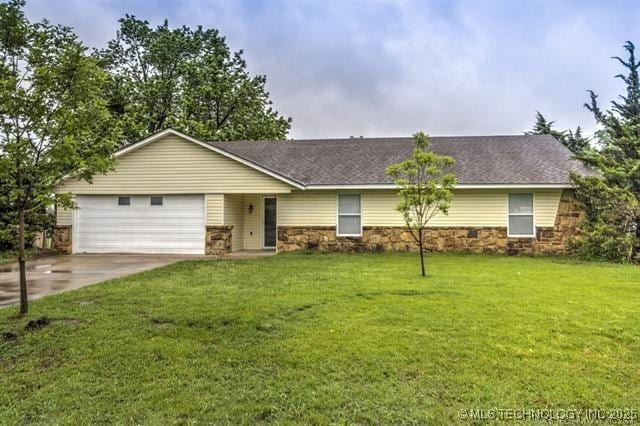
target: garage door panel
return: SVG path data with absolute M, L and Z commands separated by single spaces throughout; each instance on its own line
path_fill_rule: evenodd
M 153 226 L 159 224 L 170 227 L 172 226 L 179 227 L 182 225 L 200 225 L 202 222 L 202 218 L 192 218 L 177 216 L 168 216 L 164 218 L 159 217 L 153 218 L 148 218 L 134 219 L 126 217 L 116 217 L 112 216 L 108 218 L 93 217 L 87 218 L 83 217 L 84 224 L 98 224 L 112 226 L 118 225 L 125 226 L 146 226 L 144 225 Z M 179 224 L 175 222 L 180 221 Z
M 98 219 L 92 220 L 87 220 L 83 219 L 83 227 L 88 225 L 106 227 L 108 228 L 115 227 L 134 229 L 145 229 L 145 228 L 157 230 L 158 225 L 162 225 L 164 230 L 180 230 L 185 231 L 189 228 L 201 225 L 201 220 L 180 220 L 180 224 L 172 223 L 168 223 L 162 220 L 131 221 L 127 220 L 103 221 Z
M 131 243 L 141 239 L 145 239 L 145 241 L 138 241 L 137 244 L 163 244 L 164 242 L 155 238 L 148 238 L 153 237 L 158 234 L 155 232 L 149 232 L 145 233 L 141 232 L 136 232 L 126 236 L 121 236 L 106 232 L 98 232 L 96 233 L 88 233 L 85 235 L 90 235 L 95 238 L 99 237 L 101 241 L 106 242 L 126 241 Z M 173 241 L 190 241 L 199 240 L 200 235 L 196 234 L 192 234 L 188 235 L 182 235 L 178 236 L 174 235 L 167 239 L 167 243 L 171 243 Z M 93 242 L 97 243 L 98 241 Z
M 99 253 L 183 253 L 204 254 L 205 225 L 204 197 L 200 195 L 164 195 L 162 206 L 150 206 L 150 196 L 131 196 L 131 206 L 118 206 L 118 196 L 84 196 L 80 195 L 76 197 L 79 209 L 76 214 L 74 237 L 77 241 L 76 252 Z

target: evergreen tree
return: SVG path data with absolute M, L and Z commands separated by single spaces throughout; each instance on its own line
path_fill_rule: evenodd
M 575 154 L 579 154 L 590 146 L 590 139 L 582 135 L 582 129 L 578 126 L 575 131 L 568 130 L 564 131 L 559 131 L 554 128 L 555 121 L 549 121 L 538 111 L 536 111 L 536 121 L 532 129 L 524 134 L 529 135 L 536 135 L 547 134 L 553 136 Z
M 565 139 L 560 141 L 575 154 L 578 155 L 590 148 L 590 138 L 583 136 L 581 127 L 579 125 L 575 131 L 570 130 L 566 131 Z
M 538 111 L 536 111 L 536 121 L 533 127 L 530 131 L 524 133 L 527 135 L 541 135 L 546 134 L 554 136 L 557 139 L 562 142 L 565 138 L 566 132 L 559 131 L 553 128 L 555 121 L 549 121 Z
M 587 149 L 579 157 L 599 172 L 600 177 L 588 177 L 572 176 L 577 195 L 586 207 L 588 220 L 583 229 L 583 236 L 576 244 L 579 253 L 588 256 L 594 256 L 615 261 L 638 261 L 640 257 L 640 81 L 639 76 L 640 62 L 635 59 L 635 45 L 628 41 L 624 46 L 628 56 L 627 60 L 614 57 L 626 70 L 626 74 L 616 75 L 626 84 L 626 94 L 620 96 L 620 100 L 611 102 L 611 109 L 602 111 L 597 101 L 597 95 L 590 90 L 590 102 L 585 105 L 593 114 L 600 129 L 595 133 L 600 149 Z

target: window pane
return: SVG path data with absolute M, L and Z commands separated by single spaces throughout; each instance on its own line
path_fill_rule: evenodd
M 131 202 L 130 197 L 126 196 L 120 196 L 122 197 L 118 197 L 118 205 L 123 206 L 129 206 Z
M 532 214 L 533 212 L 533 194 L 509 194 L 509 213 Z
M 339 196 L 339 214 L 344 214 L 351 213 L 360 214 L 360 194 L 344 194 Z
M 509 235 L 523 235 L 530 236 L 534 234 L 533 225 L 533 216 L 509 216 Z
M 338 234 L 343 235 L 347 234 L 356 235 L 360 235 L 361 231 L 360 224 L 360 216 L 339 216 Z
M 150 205 L 155 206 L 162 206 L 163 204 L 163 197 L 161 196 L 151 196 L 150 199 Z

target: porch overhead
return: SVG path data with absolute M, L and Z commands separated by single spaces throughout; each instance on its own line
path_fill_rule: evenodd
M 232 226 L 231 234 L 232 234 L 231 242 L 232 251 L 274 249 L 276 245 L 274 240 L 277 227 L 277 194 L 235 194 L 227 193 L 222 195 L 222 214 L 221 224 L 225 226 Z

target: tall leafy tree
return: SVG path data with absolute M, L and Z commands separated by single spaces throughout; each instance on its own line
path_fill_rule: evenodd
M 555 121 L 550 121 L 545 118 L 542 113 L 536 110 L 536 120 L 534 125 L 531 130 L 524 133 L 528 135 L 534 135 L 547 134 L 554 137 L 573 152 L 574 154 L 578 154 L 584 150 L 589 148 L 590 140 L 582 134 L 582 130 L 580 126 L 577 127 L 575 131 L 570 130 L 560 131 L 554 128 Z
M 115 39 L 109 42 L 107 48 L 95 53 L 111 75 L 109 93 L 111 110 L 122 122 L 127 142 L 131 142 L 168 127 L 174 127 L 202 139 L 215 140 L 242 139 L 285 139 L 290 128 L 291 119 L 283 117 L 273 108 L 265 87 L 266 76 L 251 76 L 241 52 L 232 52 L 217 30 L 198 27 L 194 30 L 188 27 L 170 28 L 167 21 L 154 29 L 148 22 L 127 14 L 120 22 L 120 26 Z
M 584 105 L 592 112 L 599 127 L 596 133 L 599 149 L 588 150 L 581 154 L 580 158 L 600 172 L 600 177 L 573 177 L 579 199 L 583 201 L 587 209 L 588 221 L 583 230 L 583 235 L 578 244 L 579 252 L 588 256 L 594 256 L 615 261 L 640 261 L 640 80 L 639 75 L 640 61 L 636 60 L 634 44 L 629 41 L 624 45 L 628 58 L 613 57 L 622 65 L 626 72 L 615 76 L 625 83 L 626 93 L 617 100 L 612 101 L 610 109 L 603 111 L 600 107 L 595 93 L 590 91 L 590 101 Z
M 438 213 L 447 214 L 453 195 L 453 188 L 456 183 L 455 175 L 447 171 L 455 163 L 454 159 L 448 156 L 438 155 L 429 149 L 429 138 L 425 133 L 419 132 L 413 135 L 415 146 L 411 156 L 404 161 L 390 165 L 385 172 L 391 177 L 399 188 L 400 201 L 396 208 L 402 215 L 407 226 L 419 249 L 422 276 L 426 275 L 424 259 L 424 248 L 425 244 L 424 233 L 429 222 Z
M 111 155 L 116 144 L 117 136 L 105 102 L 101 95 L 107 76 L 94 59 L 86 55 L 85 48 L 69 28 L 46 22 L 30 23 L 23 14 L 24 0 L 13 0 L 0 5 L 0 179 L 2 183 L 1 204 L 12 210 L 18 232 L 20 296 L 20 314 L 28 312 L 25 258 L 25 237 L 29 220 L 33 215 L 54 202 L 52 198 L 53 188 L 65 175 L 76 175 L 79 179 L 90 180 L 95 174 L 107 171 L 112 165 Z M 61 196 L 58 201 L 61 206 L 74 207 L 70 196 Z

